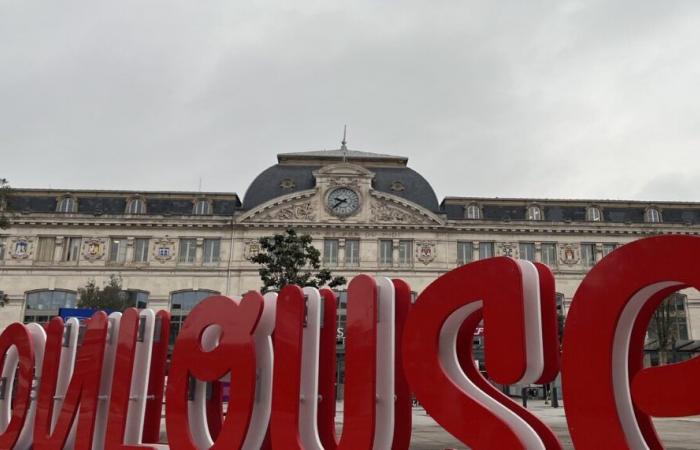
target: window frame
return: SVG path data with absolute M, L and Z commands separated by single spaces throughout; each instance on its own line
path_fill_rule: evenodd
M 408 266 L 412 265 L 414 261 L 413 252 L 414 245 L 413 244 L 413 240 L 407 239 L 400 239 L 398 243 L 398 261 L 399 265 L 404 266 Z
M 345 239 L 345 249 L 344 262 L 346 266 L 360 266 L 360 239 L 356 239 Z M 351 252 L 350 249 L 356 246 L 356 252 Z
M 389 266 L 393 265 L 393 239 L 379 239 L 378 246 L 379 248 L 377 253 L 378 257 L 378 261 L 379 265 L 384 266 Z M 388 251 L 385 255 L 384 251 L 388 243 Z
M 68 237 L 64 237 L 63 244 L 63 253 L 61 257 L 61 261 L 68 263 L 77 263 L 80 259 L 81 250 L 82 246 L 82 237 L 72 236 Z M 77 243 L 77 248 L 73 248 L 73 244 Z M 77 250 L 74 254 L 71 250 Z
M 221 238 L 205 238 L 203 241 L 203 257 L 202 255 L 203 264 L 210 264 L 212 265 L 219 264 L 221 260 L 220 254 L 221 248 Z M 208 251 L 208 247 L 211 245 L 212 252 Z M 215 253 L 212 253 L 214 248 L 216 249 Z M 211 255 L 208 254 L 211 253 Z
M 193 201 L 193 215 L 202 216 L 213 215 L 212 208 L 212 204 L 211 200 L 207 199 L 197 199 Z M 206 205 L 206 211 L 200 211 L 199 208 L 200 205 Z
M 482 241 L 480 242 L 479 243 L 479 260 L 491 258 L 495 256 L 495 242 L 493 241 Z M 481 251 L 484 249 L 489 249 L 488 253 L 490 253 L 490 255 L 488 255 L 484 256 L 486 252 Z
M 337 238 L 323 238 L 323 264 L 328 265 L 337 265 L 339 262 L 339 254 L 340 240 Z
M 56 236 L 38 236 L 37 243 L 37 250 L 35 256 L 35 261 L 38 262 L 51 263 L 54 261 L 56 250 Z M 44 251 L 44 245 L 47 245 L 47 243 L 50 243 L 50 249 L 51 247 L 50 255 L 47 255 L 46 259 L 41 256 L 48 251 Z
M 469 220 L 480 220 L 482 217 L 481 207 L 478 204 L 474 203 L 470 203 L 465 209 L 465 218 Z
M 662 218 L 661 210 L 659 208 L 651 206 L 653 207 L 649 207 L 645 210 L 644 217 L 646 223 L 662 223 L 663 219 Z
M 197 238 L 180 238 L 178 245 L 178 264 L 193 264 L 196 262 L 196 258 Z M 185 253 L 184 249 L 185 247 L 184 243 L 188 243 L 186 252 L 192 251 L 192 257 L 191 262 L 188 257 L 189 253 Z M 188 245 L 192 243 L 191 247 Z M 186 257 L 183 259 L 183 255 Z
M 544 221 L 544 212 L 542 208 L 538 205 L 529 205 L 526 210 L 526 219 L 529 221 Z
M 558 261 L 557 244 L 554 242 L 544 242 L 540 244 L 541 262 L 551 268 L 556 268 L 558 265 Z M 545 248 L 554 250 L 552 251 L 553 261 L 550 265 L 545 259 Z
M 78 203 L 77 198 L 71 195 L 65 195 L 58 198 L 57 200 L 56 213 L 62 213 L 67 214 L 76 213 L 78 210 Z
M 108 263 L 114 265 L 122 265 L 126 263 L 128 241 L 126 237 L 114 236 L 109 237 L 109 253 L 107 257 Z M 114 248 L 115 243 L 117 244 L 117 248 L 115 252 Z
M 601 208 L 595 205 L 591 205 L 586 208 L 586 220 L 589 222 L 601 222 L 602 220 L 602 212 Z
M 456 261 L 458 265 L 462 265 L 467 264 L 473 261 L 474 246 L 472 241 L 457 241 L 457 259 Z
M 518 246 L 519 254 L 520 259 L 529 261 L 534 263 L 535 259 L 535 255 L 536 251 L 534 242 L 519 242 Z M 527 253 L 526 249 L 531 250 L 530 258 L 526 258 L 523 253 Z
M 139 264 L 144 264 L 149 262 L 150 238 L 146 237 L 134 237 L 133 249 L 134 249 L 133 253 L 132 262 Z M 143 249 L 143 259 L 138 257 L 140 252 L 139 245 L 140 242 L 145 242 L 145 249 Z
M 596 263 L 596 244 L 589 242 L 582 242 L 580 245 L 581 261 L 581 265 L 587 268 L 593 267 Z M 591 260 L 589 261 L 584 258 L 584 248 L 590 249 L 590 254 Z
M 147 210 L 147 206 L 146 201 L 143 197 L 133 197 L 128 200 L 125 210 L 125 214 L 130 215 L 139 215 L 146 214 Z

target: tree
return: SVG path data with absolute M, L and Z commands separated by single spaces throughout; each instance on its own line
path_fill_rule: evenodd
M 3 178 L 0 178 L 0 229 L 4 229 L 9 227 L 9 219 L 6 213 L 7 207 L 7 199 L 11 191 L 11 188 L 7 179 Z
M 78 303 L 79 308 L 101 309 L 113 311 L 123 311 L 128 307 L 134 305 L 128 305 L 129 297 L 127 292 L 122 289 L 122 280 L 120 276 L 112 274 L 102 289 L 97 285 L 94 279 L 89 280 L 85 286 L 78 289 L 79 298 Z
M 679 307 L 682 311 L 684 303 L 684 297 L 680 294 L 674 294 L 664 299 L 655 311 L 651 319 L 648 329 L 649 338 L 656 341 L 658 348 L 659 364 L 663 365 L 669 363 L 669 354 L 672 353 L 678 339 L 679 339 L 677 323 L 681 318 L 679 312 Z
M 304 234 L 298 236 L 294 229 L 289 229 L 283 234 L 276 234 L 270 237 L 263 237 L 258 240 L 261 248 L 260 252 L 250 258 L 250 261 L 261 265 L 259 272 L 263 285 L 260 291 L 264 293 L 271 290 L 279 290 L 287 284 L 295 284 L 301 286 L 309 286 L 319 288 L 327 284 L 331 288 L 345 284 L 346 280 L 343 276 L 334 277 L 329 269 L 321 268 L 320 259 L 320 252 L 311 244 L 312 240 L 311 236 Z

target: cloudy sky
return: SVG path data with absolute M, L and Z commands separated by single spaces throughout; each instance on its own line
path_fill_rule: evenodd
M 691 200 L 700 201 L 700 35 L 700 2 L 647 0 L 533 1 L 401 0 L 297 1 L 60 1 L 0 0 L 0 174 L 17 187 L 158 190 L 197 190 L 201 179 L 204 191 L 244 192 L 255 175 L 275 162 L 276 153 L 338 148 L 345 122 L 349 129 L 349 148 L 409 156 L 409 163 L 432 183 L 438 195 Z

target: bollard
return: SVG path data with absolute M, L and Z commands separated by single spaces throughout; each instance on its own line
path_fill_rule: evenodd
M 559 407 L 558 398 L 558 390 L 556 386 L 552 386 L 551 390 L 552 394 L 552 398 L 551 405 L 553 408 L 557 408 Z
M 521 391 L 522 401 L 523 407 L 527 408 L 527 402 L 528 392 L 527 388 L 522 388 Z

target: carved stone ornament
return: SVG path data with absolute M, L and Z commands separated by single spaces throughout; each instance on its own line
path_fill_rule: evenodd
M 562 244 L 559 249 L 560 256 L 560 260 L 563 264 L 570 265 L 574 265 L 580 263 L 580 248 L 578 244 Z
M 331 178 L 329 181 L 329 186 L 333 187 L 342 186 L 348 186 L 359 187 L 360 182 L 359 178 L 343 177 L 339 177 L 337 178 Z
M 33 250 L 33 239 L 25 237 L 19 237 L 15 238 L 11 241 L 10 254 L 13 259 L 25 259 L 29 258 L 32 254 Z
M 244 257 L 247 261 L 258 254 L 262 251 L 262 246 L 258 240 L 247 240 L 244 245 Z
M 175 242 L 171 239 L 163 238 L 155 241 L 154 250 L 154 258 L 162 263 L 164 263 L 170 260 L 174 257 L 175 251 Z
M 517 243 L 507 242 L 497 243 L 497 256 L 504 256 L 514 258 L 519 258 L 519 247 Z
M 292 179 L 288 178 L 284 178 L 280 183 L 280 187 L 283 189 L 288 189 L 286 190 L 292 189 L 296 187 L 296 183 Z
M 276 209 L 273 210 L 263 216 L 263 219 L 283 221 L 314 221 L 316 217 L 314 205 L 309 201 L 293 204 Z
M 404 224 L 417 224 L 430 223 L 425 218 L 408 210 L 404 209 L 400 207 L 391 205 L 386 202 L 381 202 L 372 198 L 370 207 L 371 219 L 372 222 L 384 222 Z
M 393 181 L 391 184 L 390 189 L 395 192 L 401 192 L 405 190 L 405 187 L 401 181 Z
M 98 238 L 88 238 L 83 243 L 83 250 L 82 252 L 85 259 L 92 262 L 102 259 L 105 253 L 106 244 L 104 239 Z
M 416 241 L 415 245 L 416 251 L 416 259 L 427 265 L 435 259 L 436 255 L 436 241 Z

